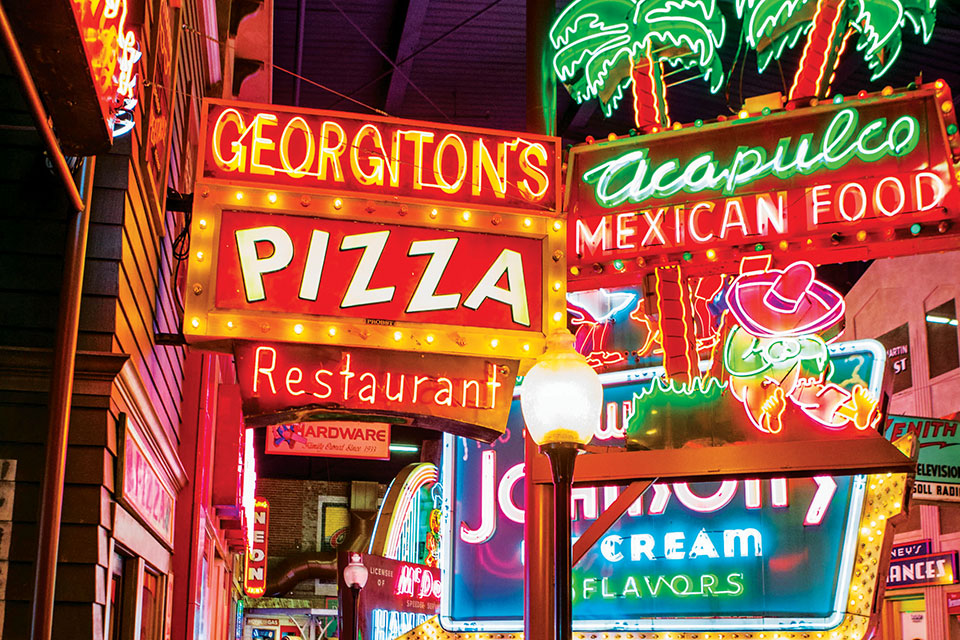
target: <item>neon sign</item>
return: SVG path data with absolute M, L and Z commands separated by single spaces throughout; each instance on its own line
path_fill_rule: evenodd
M 244 590 L 247 596 L 256 598 L 264 595 L 266 583 L 267 557 L 267 541 L 269 522 L 269 503 L 264 498 L 256 497 L 254 503 L 253 535 L 251 545 L 247 552 L 244 573 Z
M 755 248 L 788 253 L 799 250 L 812 253 L 811 262 L 833 262 L 830 256 L 843 249 L 845 260 L 896 255 L 917 250 L 904 240 L 921 241 L 930 251 L 953 245 L 957 231 L 951 223 L 960 203 L 945 126 L 954 120 L 949 90 L 940 82 L 903 95 L 843 99 L 824 105 L 614 141 L 573 147 L 564 206 L 570 213 L 568 244 L 572 289 L 608 287 L 636 280 L 637 274 L 659 263 L 684 262 L 685 274 L 695 276 L 734 272 L 741 253 Z
M 877 570 L 868 577 L 862 569 L 874 562 L 864 545 L 879 545 L 881 523 L 900 511 L 904 487 L 903 476 L 849 476 L 654 484 L 573 568 L 575 627 L 582 631 L 656 632 L 658 639 L 668 632 L 737 631 L 756 638 L 758 632 L 777 631 L 785 638 L 808 632 L 840 631 L 850 638 L 863 629 L 859 616 L 848 613 L 862 605 L 859 593 L 870 599 Z M 444 437 L 443 478 L 450 506 L 446 535 L 450 543 L 443 560 L 444 578 L 441 619 L 444 630 L 462 632 L 507 632 L 522 628 L 523 449 L 522 420 L 517 406 L 502 437 L 488 446 L 449 436 Z M 596 440 L 604 445 L 619 441 L 615 429 L 629 422 L 638 410 L 635 399 L 659 379 L 662 369 L 652 368 L 600 374 L 608 407 Z M 826 346 L 837 379 L 858 372 L 870 393 L 879 394 L 884 352 L 870 341 Z M 575 538 L 621 493 L 618 487 L 574 487 L 573 492 L 573 529 Z M 624 638 L 638 638 L 640 633 L 624 633 Z
M 555 211 L 559 140 L 543 136 L 460 127 L 439 128 L 429 123 L 372 117 L 362 118 L 353 114 L 300 109 L 288 110 L 272 105 L 253 106 L 207 100 L 205 107 L 207 130 L 200 181 L 228 180 L 231 184 L 256 183 L 300 189 L 335 190 L 339 195 L 377 192 L 382 195 L 512 209 L 526 209 L 544 213 Z
M 345 411 L 366 415 L 365 421 L 381 416 L 376 422 L 402 422 L 432 428 L 442 426 L 469 436 L 489 439 L 501 434 L 509 410 L 511 393 L 517 370 L 516 361 L 435 355 L 428 363 L 414 354 L 364 349 L 345 349 L 332 346 L 242 342 L 235 346 L 236 363 L 247 425 L 268 425 L 313 422 L 324 419 L 343 420 Z

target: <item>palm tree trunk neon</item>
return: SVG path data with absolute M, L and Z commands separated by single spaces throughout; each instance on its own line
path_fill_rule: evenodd
M 656 290 L 664 368 L 668 378 L 683 382 L 690 382 L 697 374 L 697 357 L 690 294 L 683 277 L 679 265 L 662 266 L 656 268 Z
M 647 131 L 654 126 L 664 128 L 669 126 L 669 117 L 667 109 L 662 63 L 653 61 L 649 45 L 646 53 L 639 62 L 631 65 L 634 106 L 635 125 L 639 131 Z
M 829 89 L 829 84 L 838 61 L 845 32 L 846 0 L 818 0 L 812 28 L 809 32 L 789 96 L 790 100 L 807 97 L 825 98 Z

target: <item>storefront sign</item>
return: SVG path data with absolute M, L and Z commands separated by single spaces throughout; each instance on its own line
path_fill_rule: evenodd
M 893 375 L 893 386 L 892 393 L 896 393 L 912 387 L 912 372 L 909 342 L 909 327 L 906 323 L 878 337 L 877 340 L 885 347 L 888 361 L 890 361 Z
M 946 603 L 948 615 L 960 615 L 960 592 L 946 592 Z
M 488 440 L 502 433 L 510 406 L 510 399 L 517 372 L 517 361 L 436 355 L 427 358 L 417 354 L 367 349 L 348 349 L 330 346 L 243 342 L 235 347 L 236 363 L 247 423 L 260 426 L 322 420 L 347 420 L 362 415 L 373 422 L 376 416 L 384 417 L 379 422 L 406 423 L 429 428 L 437 428 Z
M 360 554 L 369 576 L 359 599 L 359 638 L 374 640 L 391 640 L 413 629 L 438 613 L 441 576 L 439 569 L 390 559 L 370 554 Z M 343 582 L 343 569 L 348 561 L 348 552 L 341 552 L 338 556 L 338 570 L 340 594 L 349 594 L 349 587 Z M 344 610 L 353 605 L 341 598 L 341 619 L 349 621 L 352 610 Z
M 255 500 L 253 531 L 253 536 L 247 553 L 244 574 L 244 590 L 247 596 L 256 598 L 264 595 L 266 583 L 268 535 L 269 521 L 269 503 L 265 499 L 258 497 Z
M 957 574 L 957 551 L 910 557 L 905 559 L 892 559 L 888 570 L 887 589 L 928 586 L 935 586 L 955 584 Z
M 266 442 L 265 452 L 269 454 L 389 460 L 390 425 L 383 423 L 345 422 L 303 422 L 269 427 Z
M 874 476 L 821 476 L 805 478 L 654 484 L 573 568 L 573 626 L 582 631 L 630 630 L 660 632 L 764 631 L 801 632 L 847 629 L 853 638 L 860 618 L 849 594 L 871 593 L 876 583 L 855 573 L 870 553 L 878 553 L 885 527 L 876 525 L 900 512 L 905 477 Z M 522 417 L 516 400 L 505 433 L 489 447 L 445 435 L 443 458 L 443 486 L 450 505 L 445 551 L 441 625 L 450 631 L 514 631 L 522 628 L 524 480 Z M 645 369 L 603 374 L 605 412 L 595 444 L 617 443 L 635 410 L 635 397 L 651 386 L 663 370 Z M 617 487 L 578 487 L 573 488 L 573 536 L 578 537 L 621 492 Z M 869 363 L 877 349 L 871 344 L 850 343 L 827 347 L 841 377 L 859 370 L 868 389 L 879 385 L 880 375 Z M 870 540 L 859 534 L 864 526 L 871 532 Z
M 925 555 L 931 553 L 931 541 L 928 539 L 914 542 L 894 545 L 891 551 L 891 558 L 895 560 L 908 558 Z
M 176 495 L 172 488 L 166 483 L 158 470 L 155 459 L 142 442 L 141 436 L 124 420 L 123 437 L 123 446 L 120 458 L 120 481 L 119 495 L 124 506 L 168 546 L 173 546 L 173 517 L 175 506 Z
M 760 249 L 807 252 L 813 262 L 836 262 L 840 251 L 844 261 L 916 252 L 919 239 L 936 251 L 949 240 L 943 236 L 957 233 L 946 220 L 956 218 L 960 197 L 944 127 L 955 120 L 946 86 L 928 88 L 889 98 L 876 95 L 755 117 L 576 147 L 570 157 L 564 207 L 571 215 L 568 242 L 573 289 L 594 288 L 637 277 L 633 273 L 658 262 L 684 262 L 687 275 L 732 272 L 740 251 Z
M 960 422 L 956 421 L 917 417 L 889 415 L 883 432 L 889 440 L 894 440 L 907 433 L 915 434 L 919 442 L 919 459 L 913 495 L 917 499 L 960 502 L 960 431 Z
M 359 116 L 354 114 L 207 100 L 205 104 L 206 130 L 202 181 L 227 181 L 232 185 L 252 184 L 299 190 L 321 190 L 341 195 L 378 193 L 380 197 L 394 197 L 485 208 L 527 209 L 539 214 L 556 212 L 559 139 L 531 134 L 448 126 L 415 121 Z
M 423 123 L 359 118 L 353 115 L 207 101 L 201 153 L 193 220 L 184 331 L 190 341 L 221 349 L 231 341 L 247 339 L 332 344 L 415 352 L 524 358 L 541 352 L 547 332 L 565 324 L 565 220 L 556 218 L 557 139 L 504 132 L 436 128 Z

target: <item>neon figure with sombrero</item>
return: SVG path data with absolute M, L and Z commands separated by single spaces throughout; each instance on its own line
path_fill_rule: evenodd
M 847 390 L 830 381 L 831 365 L 824 335 L 834 333 L 843 320 L 845 302 L 840 294 L 815 278 L 814 266 L 806 262 L 795 262 L 781 270 L 770 268 L 770 255 L 743 261 L 740 274 L 726 292 L 727 307 L 736 323 L 731 329 L 724 346 L 723 361 L 732 393 L 742 404 L 752 424 L 762 432 L 776 434 L 783 428 L 782 417 L 789 401 L 829 430 L 841 430 L 851 425 L 858 430 L 876 427 L 879 417 L 877 402 L 862 384 Z

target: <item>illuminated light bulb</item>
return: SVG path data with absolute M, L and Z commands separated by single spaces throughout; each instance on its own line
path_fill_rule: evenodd
M 428 344 L 432 344 L 434 342 L 435 338 L 432 334 L 428 334 L 425 339 Z
M 922 227 L 919 223 L 915 223 L 910 226 L 910 233 L 915 236 L 919 234 L 921 231 Z
M 230 320 L 226 322 L 226 325 L 228 329 L 233 329 L 234 327 L 235 326 L 233 321 L 231 320 Z
M 711 261 L 715 261 L 717 257 L 717 252 L 713 249 L 708 249 L 705 254 L 707 259 Z
M 763 107 L 761 110 L 761 114 L 764 116 L 770 115 L 771 111 L 772 110 L 768 107 Z
M 617 134 L 613 132 L 610 132 L 607 137 L 608 141 L 613 141 L 617 140 Z
M 866 231 L 862 230 L 861 230 L 857 232 L 856 237 L 857 241 L 862 242 L 866 241 L 867 235 L 868 235 Z
M 334 208 L 337 210 L 341 209 L 343 205 L 343 203 L 342 199 L 338 198 L 337 197 L 334 201 Z
M 868 92 L 866 90 L 862 90 L 857 93 L 858 98 L 863 99 L 867 97 L 868 96 Z
M 471 213 L 472 212 L 464 210 L 462 214 L 462 219 L 465 221 L 469 221 L 471 217 Z
M 674 122 L 672 126 L 673 131 L 674 130 L 678 130 L 682 128 L 683 127 L 682 123 L 678 122 Z
M 720 122 L 723 122 L 727 120 L 727 116 L 722 114 L 717 116 L 716 120 Z
M 555 281 L 553 285 L 553 290 L 556 291 L 560 291 L 562 287 L 562 283 L 559 281 Z
M 881 95 L 885 96 L 889 96 L 893 94 L 893 90 L 892 86 L 886 85 L 881 91 Z
M 191 321 L 191 325 L 195 328 L 199 328 L 200 324 L 200 321 L 198 317 L 194 317 Z
M 635 137 L 637 134 L 638 133 L 636 128 L 630 128 L 628 131 L 628 135 L 631 137 Z
M 791 102 L 786 103 L 785 108 L 785 110 L 790 111 L 792 111 L 796 109 L 796 103 L 791 101 Z
M 395 341 L 399 341 L 401 340 L 403 336 L 401 331 L 395 331 L 393 335 L 393 337 Z
M 239 201 L 241 201 L 243 199 L 244 195 L 242 191 L 237 191 L 235 194 L 235 198 Z
M 580 274 L 580 268 L 577 266 L 572 266 L 571 268 L 570 266 L 570 274 L 576 276 Z
M 198 251 L 196 254 L 196 259 L 198 262 L 202 262 L 204 258 L 204 255 L 202 251 Z
M 758 243 L 754 245 L 754 250 L 758 252 L 762 251 L 764 250 L 764 246 L 762 243 Z
M 337 332 L 337 328 L 335 327 L 330 327 L 327 332 L 330 337 L 332 337 L 336 336 Z
M 277 203 L 278 198 L 277 194 L 274 192 L 269 192 L 267 196 L 268 201 L 273 204 Z
M 834 104 L 842 104 L 844 100 L 844 97 L 840 94 L 838 94 L 834 96 L 833 101 Z
M 553 321 L 558 322 L 562 321 L 563 317 L 563 313 L 558 311 L 553 314 Z
M 738 116 L 739 119 L 744 119 L 748 118 L 750 114 L 747 110 L 744 109 L 739 111 Z
M 530 345 L 529 343 L 525 343 L 522 345 L 523 351 L 528 352 L 530 351 Z
M 939 79 L 935 81 L 935 88 L 939 90 L 944 88 L 945 84 L 945 80 Z
M 697 119 L 696 121 L 695 119 L 694 126 L 697 128 L 699 128 L 703 126 L 704 122 L 702 119 Z
M 438 210 L 436 209 L 432 209 L 429 215 L 430 215 L 431 218 L 436 218 L 438 215 Z
M 559 221 L 554 221 L 553 226 L 553 230 L 556 231 L 560 231 L 562 228 L 562 222 L 558 220 Z
M 818 105 L 819 103 L 819 99 L 817 98 L 811 98 L 809 102 L 809 106 L 814 107 Z
M 651 133 L 657 133 L 660 131 L 660 127 L 658 126 L 652 126 L 650 130 Z
M 497 348 L 499 345 L 499 340 L 495 338 L 490 341 L 490 344 L 491 348 Z
M 596 139 L 592 136 L 586 136 L 585 140 L 587 144 L 594 144 L 595 140 Z
M 532 219 L 528 217 L 523 219 L 523 226 L 528 228 L 532 226 Z
M 957 125 L 953 123 L 950 124 L 946 126 L 948 127 L 946 128 L 948 135 L 954 135 L 957 133 L 958 129 Z
M 682 254 L 683 261 L 689 261 L 691 260 L 693 255 L 691 252 L 687 251 Z
M 782 251 L 786 251 L 789 247 L 789 243 L 785 240 L 781 240 L 778 245 L 780 250 Z
M 619 272 L 625 271 L 624 270 L 625 266 L 623 260 L 617 259 L 613 261 L 612 265 L 615 270 Z
M 204 229 L 207 227 L 207 223 L 206 219 L 200 219 L 198 223 L 198 225 L 200 229 Z
M 944 101 L 941 105 L 941 109 L 943 113 L 950 113 L 953 109 L 953 103 L 950 101 Z
M 303 333 L 304 329 L 303 325 L 298 323 L 294 325 L 293 329 L 295 334 L 299 335 Z

